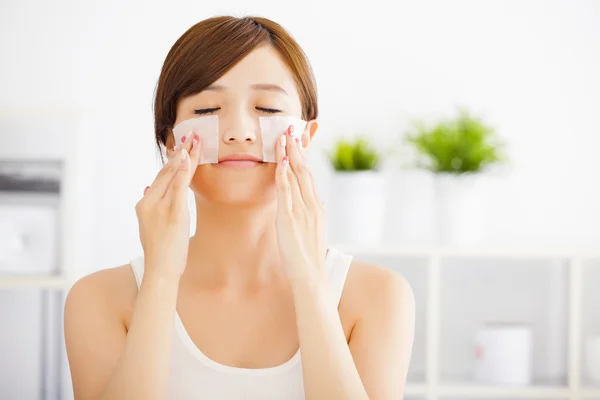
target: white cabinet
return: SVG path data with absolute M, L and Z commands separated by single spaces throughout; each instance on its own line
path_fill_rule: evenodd
M 361 248 L 341 248 L 360 259 L 373 262 L 402 273 L 412 285 L 416 301 L 416 333 L 406 392 L 406 399 L 440 400 L 517 399 L 600 399 L 600 387 L 587 382 L 583 373 L 582 343 L 587 336 L 600 333 L 600 292 L 597 287 L 600 280 L 600 251 L 577 249 L 507 249 L 403 248 L 397 247 Z M 502 386 L 481 384 L 474 378 L 474 342 L 477 328 L 486 322 L 518 322 L 527 324 L 533 331 L 533 384 L 526 386 Z
M 70 286 L 77 266 L 82 266 L 82 249 L 86 236 L 81 234 L 87 222 L 83 211 L 86 190 L 90 179 L 88 151 L 84 148 L 85 137 L 80 130 L 81 118 L 76 112 L 60 110 L 23 110 L 0 113 L 0 143 L 7 144 L 0 147 L 0 399 L 54 400 L 72 398 L 64 348 L 62 316 L 65 292 Z

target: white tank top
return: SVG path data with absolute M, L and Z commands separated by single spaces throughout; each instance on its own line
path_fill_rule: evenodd
M 174 400 L 200 399 L 205 400 L 267 400 L 271 399 L 284 400 L 305 400 L 300 350 L 289 360 L 278 366 L 260 369 L 250 369 L 227 366 L 216 362 L 204 355 L 191 339 L 182 323 L 178 313 L 176 311 L 175 318 L 173 341 L 168 398 Z M 335 299 L 339 303 L 352 257 L 329 247 L 325 263 L 329 287 Z M 130 261 L 139 288 L 142 280 L 144 269 L 143 256 Z

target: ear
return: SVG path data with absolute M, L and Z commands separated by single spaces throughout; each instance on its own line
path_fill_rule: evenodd
M 305 150 L 307 150 L 312 140 L 318 129 L 319 124 L 317 120 L 312 120 L 308 121 L 304 131 L 302 135 L 302 146 L 303 146 Z

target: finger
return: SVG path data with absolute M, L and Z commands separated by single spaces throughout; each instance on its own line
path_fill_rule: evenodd
M 187 207 L 187 192 L 189 184 L 190 157 L 185 149 L 180 149 L 180 157 L 182 160 L 180 167 L 169 188 L 167 196 L 169 198 L 172 209 L 175 213 L 179 212 L 182 207 Z
M 324 202 L 321 200 L 319 194 L 318 196 L 317 186 L 314 177 L 315 176 L 311 173 L 310 175 L 311 179 L 311 185 L 313 190 L 313 194 L 316 204 L 322 209 L 324 209 Z
M 178 150 L 185 149 L 188 153 L 189 154 L 192 145 L 194 132 L 190 131 L 191 132 L 188 132 L 186 136 L 182 136 L 180 140 L 180 143 L 177 144 L 177 148 Z
M 317 201 L 315 200 L 314 193 L 312 186 L 312 178 L 307 164 L 300 152 L 301 142 L 299 138 L 292 137 L 293 133 L 293 125 L 289 130 L 288 142 L 286 147 L 287 153 L 289 157 L 291 169 L 295 176 L 301 195 L 302 200 L 306 206 L 315 208 L 318 207 Z
M 307 125 L 305 130 L 302 135 L 300 143 L 301 143 L 300 150 L 301 148 L 301 153 L 306 160 L 306 154 L 307 154 L 306 150 L 309 144 L 310 140 L 310 135 L 309 130 Z M 317 186 L 313 175 L 309 170 L 309 175 L 311 179 L 311 186 L 313 190 L 313 194 L 315 201 L 323 210 L 324 204 L 319 195 L 317 190 Z
M 145 198 L 150 199 L 146 201 L 158 201 L 164 197 L 171 182 L 177 173 L 182 162 L 181 154 L 179 156 L 173 155 L 159 172 L 150 186 L 145 192 Z
M 184 148 L 187 150 L 189 155 L 192 143 L 192 140 L 195 133 L 193 131 L 189 131 L 186 135 L 181 137 L 175 144 L 175 146 L 171 149 L 167 149 L 167 155 L 170 157 L 174 156 L 177 152 Z
M 305 156 L 306 156 L 309 144 L 310 144 L 310 133 L 309 129 L 307 124 L 307 126 L 301 137 L 301 153 Z
M 290 184 L 287 176 L 289 168 L 289 160 L 286 155 L 277 163 L 276 172 L 276 188 L 277 192 L 278 212 L 291 213 L 293 209 L 292 206 L 292 201 Z
M 286 135 L 287 135 L 287 131 L 279 137 L 275 144 L 275 161 L 278 165 L 286 154 L 286 144 L 287 140 Z
M 182 136 L 179 143 L 174 147 L 173 152 L 177 152 L 185 149 L 188 154 L 190 159 L 189 180 L 188 185 L 193 178 L 195 172 L 200 162 L 201 156 L 201 143 L 200 138 L 197 134 L 192 131 L 190 131 L 186 136 Z
M 287 177 L 289 184 L 291 194 L 292 208 L 293 210 L 298 211 L 302 210 L 306 208 L 306 204 L 303 200 L 302 195 L 298 181 L 296 176 L 290 167 L 288 165 L 287 172 Z
M 197 134 L 194 134 L 191 141 L 192 143 L 191 148 L 189 153 L 190 159 L 190 172 L 189 177 L 190 183 L 200 162 L 202 150 L 202 144 L 200 138 Z

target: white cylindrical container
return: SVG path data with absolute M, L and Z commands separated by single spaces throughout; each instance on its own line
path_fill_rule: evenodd
M 334 234 L 334 240 L 343 245 L 376 245 L 381 244 L 383 237 L 385 210 L 386 180 L 384 175 L 375 171 L 362 171 L 358 172 L 337 172 L 333 174 L 329 202 L 326 207 L 328 222 Z
M 480 244 L 484 235 L 483 220 L 485 214 L 482 193 L 477 184 L 479 175 L 436 174 L 435 179 L 435 207 L 437 235 L 439 244 L 444 245 L 470 246 Z
M 532 331 L 526 324 L 489 323 L 478 329 L 475 340 L 475 375 L 477 380 L 482 383 L 497 385 L 513 385 L 517 386 L 530 385 L 532 378 Z
M 589 337 L 586 341 L 584 351 L 585 373 L 586 377 L 590 380 L 595 383 L 600 383 L 600 335 Z

